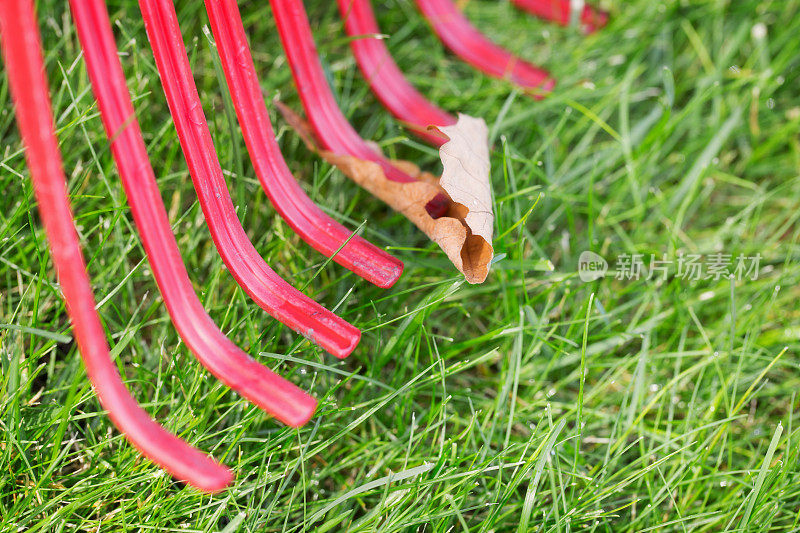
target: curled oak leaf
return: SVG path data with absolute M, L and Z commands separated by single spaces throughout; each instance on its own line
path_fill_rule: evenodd
M 292 110 L 279 101 L 274 102 L 289 125 L 301 136 L 306 145 L 360 186 L 405 216 L 438 245 L 470 284 L 482 283 L 487 278 L 493 253 L 492 240 L 494 218 L 492 206 L 489 171 L 488 130 L 483 120 L 460 114 L 456 125 L 432 128 L 450 139 L 439 148 L 444 170 L 441 178 L 420 170 L 418 166 L 408 161 L 392 160 L 391 164 L 417 180 L 410 182 L 389 181 L 380 165 L 374 162 L 322 149 L 309 124 Z

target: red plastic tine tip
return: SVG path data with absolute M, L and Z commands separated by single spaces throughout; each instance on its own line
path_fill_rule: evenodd
M 181 35 L 177 15 L 171 0 L 140 0 L 140 6 L 168 104 L 204 215 L 217 248 L 235 279 L 260 307 L 296 331 L 302 333 L 340 359 L 350 354 L 360 339 L 359 330 L 312 300 L 280 278 L 264 261 L 248 238 L 238 218 L 224 178 L 193 78 Z
M 380 165 L 388 179 L 399 182 L 411 182 L 416 180 L 392 165 L 389 161 L 370 147 L 349 124 L 339 108 L 328 84 L 318 57 L 307 15 L 301 0 L 270 0 L 280 37 L 291 68 L 300 97 L 308 119 L 318 138 L 326 149 L 341 155 L 350 155 L 359 159 L 373 161 Z
M 535 97 L 540 98 L 553 89 L 555 81 L 547 72 L 519 58 L 492 42 L 476 29 L 450 0 L 415 0 L 418 7 L 442 42 L 454 53 L 463 60 L 485 73 L 498 78 L 507 80 L 531 92 Z
M 555 22 L 563 26 L 568 26 L 571 21 L 571 4 L 570 0 L 511 0 L 517 7 L 541 18 Z M 583 28 L 586 33 L 591 33 L 605 26 L 608 21 L 608 15 L 607 13 L 588 4 L 585 4 L 581 12 L 580 21 Z
M 203 308 L 194 291 L 170 226 L 129 95 L 104 3 L 100 0 L 71 0 L 70 4 L 82 46 L 92 86 L 136 225 L 141 234 L 144 247 L 167 309 L 181 337 L 198 359 L 209 371 L 234 390 L 287 425 L 299 427 L 310 419 L 316 407 L 316 399 L 257 362 L 233 344 L 217 327 Z
M 456 118 L 431 103 L 408 82 L 392 58 L 382 38 L 369 0 L 337 0 L 347 34 L 352 38 L 350 45 L 360 69 L 368 82 L 373 92 L 386 108 L 397 118 L 408 125 L 413 133 L 434 146 L 441 146 L 447 139 L 428 131 L 428 125 L 448 126 L 456 123 Z
M 210 492 L 222 490 L 233 480 L 233 474 L 229 469 L 167 431 L 151 419 L 127 391 L 111 359 L 103 328 L 95 309 L 95 303 L 70 209 L 62 163 L 55 134 L 39 32 L 36 22 L 32 0 L 0 1 L 0 38 L 20 130 L 24 143 L 38 205 L 47 207 L 39 211 L 51 247 L 53 260 L 76 338 L 89 378 L 100 401 L 114 423 L 127 439 L 147 457 L 175 477 L 201 490 Z
M 350 240 L 351 232 L 327 215 L 311 201 L 292 175 L 280 152 L 263 97 L 236 0 L 205 0 L 206 7 L 228 85 L 247 147 L 260 182 L 278 212 L 298 234 L 316 250 L 357 274 L 375 285 L 385 288 L 393 285 L 402 273 L 404 263 L 357 235 Z M 347 243 L 339 252 L 333 255 L 346 241 Z

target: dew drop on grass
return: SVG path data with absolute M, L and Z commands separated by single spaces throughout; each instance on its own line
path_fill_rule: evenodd
M 751 30 L 751 36 L 756 40 L 763 40 L 767 35 L 767 28 L 765 24 L 761 22 L 757 22 L 759 23 L 754 24 Z
M 611 66 L 617 66 L 622 64 L 625 62 L 626 58 L 624 55 L 620 54 L 609 56 L 608 63 Z

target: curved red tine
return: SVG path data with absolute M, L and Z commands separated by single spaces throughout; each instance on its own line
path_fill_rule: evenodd
M 49 242 L 61 289 L 88 376 L 101 403 L 116 426 L 138 450 L 173 476 L 205 491 L 220 491 L 232 481 L 233 476 L 230 470 L 158 425 L 136 402 L 125 387 L 111 358 L 103 329 L 95 308 L 95 303 L 70 208 L 63 167 L 55 134 L 46 78 L 40 36 L 36 22 L 32 0 L 0 1 L 0 37 L 20 131 L 26 148 L 26 152 L 38 205 L 47 207 L 39 211 Z
M 372 161 L 380 165 L 388 179 L 399 182 L 412 182 L 416 179 L 397 168 L 365 142 L 352 127 L 342 113 L 328 85 L 318 57 L 307 15 L 302 0 L 270 0 L 280 37 L 307 117 L 319 140 L 326 149 L 341 155 L 348 155 L 364 160 Z
M 259 306 L 292 328 L 302 333 L 337 357 L 343 358 L 350 354 L 360 339 L 359 330 L 312 300 L 280 278 L 264 261 L 248 238 L 238 218 L 226 184 L 192 75 L 172 0 L 140 0 L 140 7 L 168 104 L 201 206 L 216 246 L 234 278 Z
M 541 18 L 555 22 L 563 26 L 569 25 L 571 21 L 571 4 L 570 0 L 511 0 L 517 7 Z M 607 13 L 588 4 L 584 4 L 583 8 L 580 15 L 580 21 L 583 28 L 587 33 L 591 33 L 605 26 L 608 21 L 608 15 Z
M 513 83 L 532 92 L 533 96 L 540 98 L 553 89 L 555 81 L 547 72 L 517 57 L 489 40 L 477 30 L 450 0 L 415 0 L 418 7 L 442 42 L 461 59 L 487 74 Z
M 431 103 L 408 82 L 392 58 L 382 38 L 369 0 L 337 0 L 347 34 L 352 38 L 350 45 L 360 69 L 376 96 L 393 115 L 408 126 L 415 135 L 435 146 L 442 146 L 446 139 L 427 130 L 429 125 L 446 126 L 456 124 L 456 118 Z
M 314 398 L 251 358 L 228 339 L 217 327 L 203 308 L 194 291 L 169 223 L 127 88 L 105 5 L 102 0 L 71 0 L 70 5 L 83 49 L 91 83 L 136 225 L 142 235 L 142 241 L 157 283 L 174 324 L 186 344 L 208 370 L 226 384 L 256 405 L 290 426 L 302 426 L 313 414 L 317 404 Z
M 328 84 L 317 54 L 312 32 L 302 0 L 270 0 L 280 37 L 307 117 L 318 139 L 324 148 L 339 155 L 347 155 L 363 160 L 375 162 L 381 167 L 386 178 L 392 181 L 407 183 L 417 180 L 396 166 L 364 141 L 352 127 L 342 113 Z M 441 193 L 425 207 L 434 219 L 446 213 L 450 201 Z
M 327 215 L 311 201 L 292 175 L 280 152 L 263 97 L 236 0 L 205 0 L 206 7 L 226 78 L 244 138 L 260 183 L 278 212 L 298 234 L 316 250 L 329 257 L 346 242 L 348 243 L 333 256 L 333 260 L 374 284 L 384 288 L 392 286 L 402 273 L 404 263 L 357 235 L 349 240 L 351 232 Z

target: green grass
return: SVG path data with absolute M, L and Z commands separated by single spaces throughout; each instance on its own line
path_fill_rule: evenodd
M 132 2 L 111 2 L 118 46 L 167 209 L 197 291 L 213 319 L 245 350 L 320 398 L 319 414 L 302 430 L 286 429 L 209 377 L 179 341 L 156 290 L 110 154 L 69 14 L 63 2 L 38 2 L 56 116 L 73 205 L 103 323 L 119 368 L 137 399 L 166 427 L 234 467 L 238 477 L 230 490 L 209 497 L 177 483 L 139 456 L 103 414 L 86 378 L 59 295 L 13 116 L 5 75 L 0 83 L 0 531 L 22 531 L 643 531 L 800 530 L 799 308 L 800 126 L 800 0 L 610 1 L 611 25 L 593 37 L 540 22 L 501 2 L 474 0 L 465 9 L 483 31 L 523 56 L 549 67 L 561 83 L 553 96 L 535 103 L 504 83 L 481 76 L 443 50 L 408 0 L 375 2 L 392 53 L 415 85 L 442 107 L 484 117 L 491 131 L 498 259 L 485 285 L 466 286 L 441 251 L 409 224 L 312 155 L 273 112 L 283 154 L 312 197 L 351 229 L 366 221 L 364 236 L 396 253 L 407 265 L 401 281 L 389 291 L 373 287 L 313 252 L 281 221 L 259 187 L 238 130 L 232 133 L 203 27 L 208 22 L 199 1 L 178 5 L 201 96 L 241 220 L 257 248 L 279 273 L 365 331 L 360 346 L 348 360 L 338 362 L 276 322 L 251 303 L 224 268 L 206 229 L 165 102 L 138 11 Z M 343 110 L 364 136 L 380 142 L 386 152 L 437 170 L 435 151 L 410 138 L 379 105 L 354 67 L 333 2 L 307 2 L 321 53 Z M 730 253 L 763 256 L 758 280 L 606 279 L 584 284 L 577 276 L 578 255 L 589 249 L 612 261 L 624 254 Z M 267 5 L 242 5 L 264 91 L 300 107 Z M 753 37 L 758 22 L 767 25 L 766 38 Z

